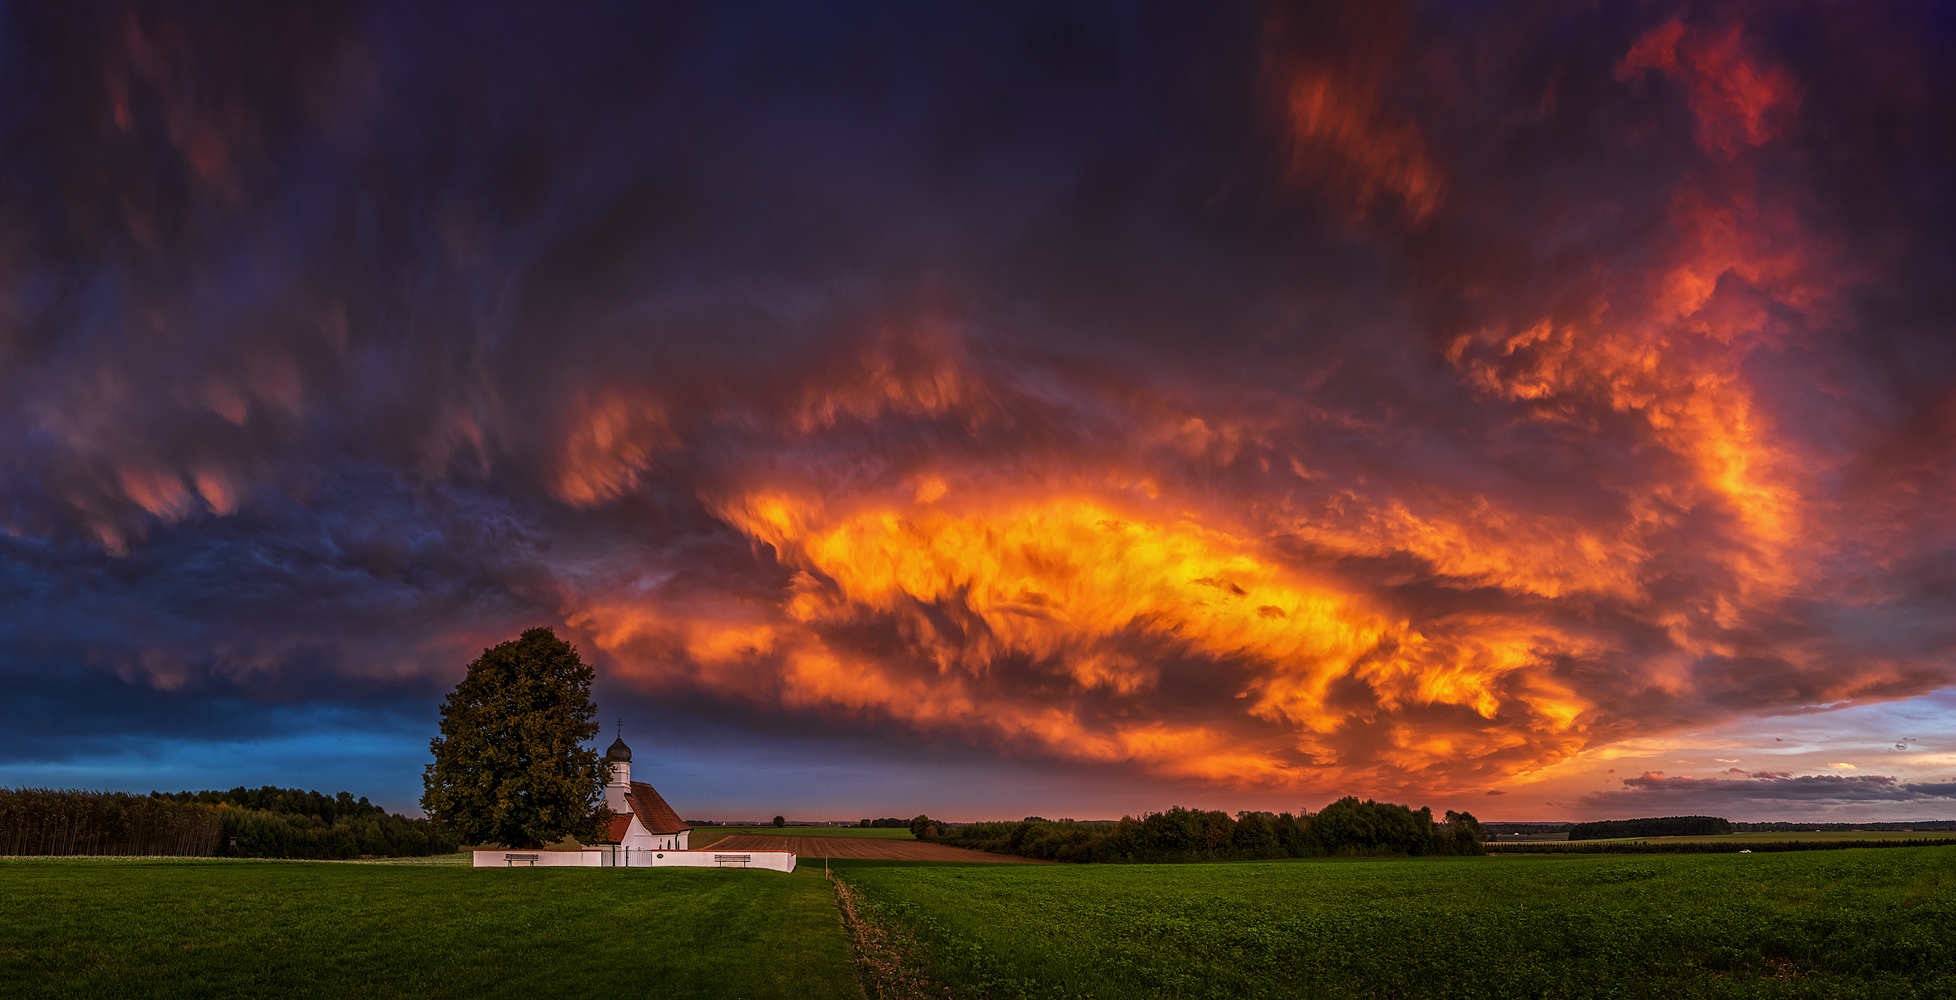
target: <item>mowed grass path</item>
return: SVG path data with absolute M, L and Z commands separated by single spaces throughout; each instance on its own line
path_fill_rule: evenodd
M 833 894 L 819 867 L 787 875 L 766 871 L 566 869 L 478 870 L 447 865 L 375 865 L 287 862 L 0 860 L 0 997 L 242 997 L 589 998 L 625 992 L 660 996 L 811 1000 L 859 997 Z
M 945 981 L 980 986 L 995 996 L 1091 998 L 1198 997 L 1610 998 L 1735 997 L 1956 998 L 1956 848 L 1899 848 L 1751 855 L 1358 860 L 1142 866 L 848 868 L 837 873 L 859 888 L 882 915 L 917 928 L 930 968 Z

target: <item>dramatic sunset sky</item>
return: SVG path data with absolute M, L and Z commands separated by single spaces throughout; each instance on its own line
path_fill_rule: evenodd
M 605 736 L 620 718 L 638 770 L 689 818 L 1110 817 L 1170 806 L 1313 811 L 1345 792 L 1515 821 L 1709 813 L 1737 819 L 1956 818 L 1956 7 L 1923 3 L 842 3 L 714 3 L 3 4 L 0 19 L 0 784 L 136 790 L 297 784 L 413 810 L 440 700 L 484 647 L 547 624 L 596 665 Z

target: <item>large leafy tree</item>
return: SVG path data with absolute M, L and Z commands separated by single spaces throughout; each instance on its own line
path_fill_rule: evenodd
M 589 690 L 595 675 L 570 643 L 558 639 L 550 628 L 538 627 L 523 632 L 519 638 L 485 649 L 441 707 L 441 736 L 430 741 L 434 761 L 425 768 L 422 809 L 466 843 L 535 847 L 570 836 L 592 843 L 610 816 L 601 801 L 609 770 L 597 752 L 581 745 L 600 731 Z

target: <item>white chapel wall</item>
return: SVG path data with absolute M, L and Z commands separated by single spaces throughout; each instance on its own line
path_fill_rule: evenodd
M 473 868 L 532 867 L 687 867 L 764 869 L 791 873 L 796 867 L 796 854 L 783 851 L 747 851 L 729 852 L 677 850 L 642 850 L 635 848 L 605 846 L 575 851 L 523 851 L 504 849 L 473 850 Z

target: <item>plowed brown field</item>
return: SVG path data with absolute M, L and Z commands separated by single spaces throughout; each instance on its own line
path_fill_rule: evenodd
M 1055 863 L 920 842 L 865 838 L 776 836 L 770 835 L 731 835 L 714 842 L 701 837 L 692 850 L 739 851 L 791 851 L 798 855 L 804 866 L 812 859 L 826 857 L 853 859 L 1040 864 Z

